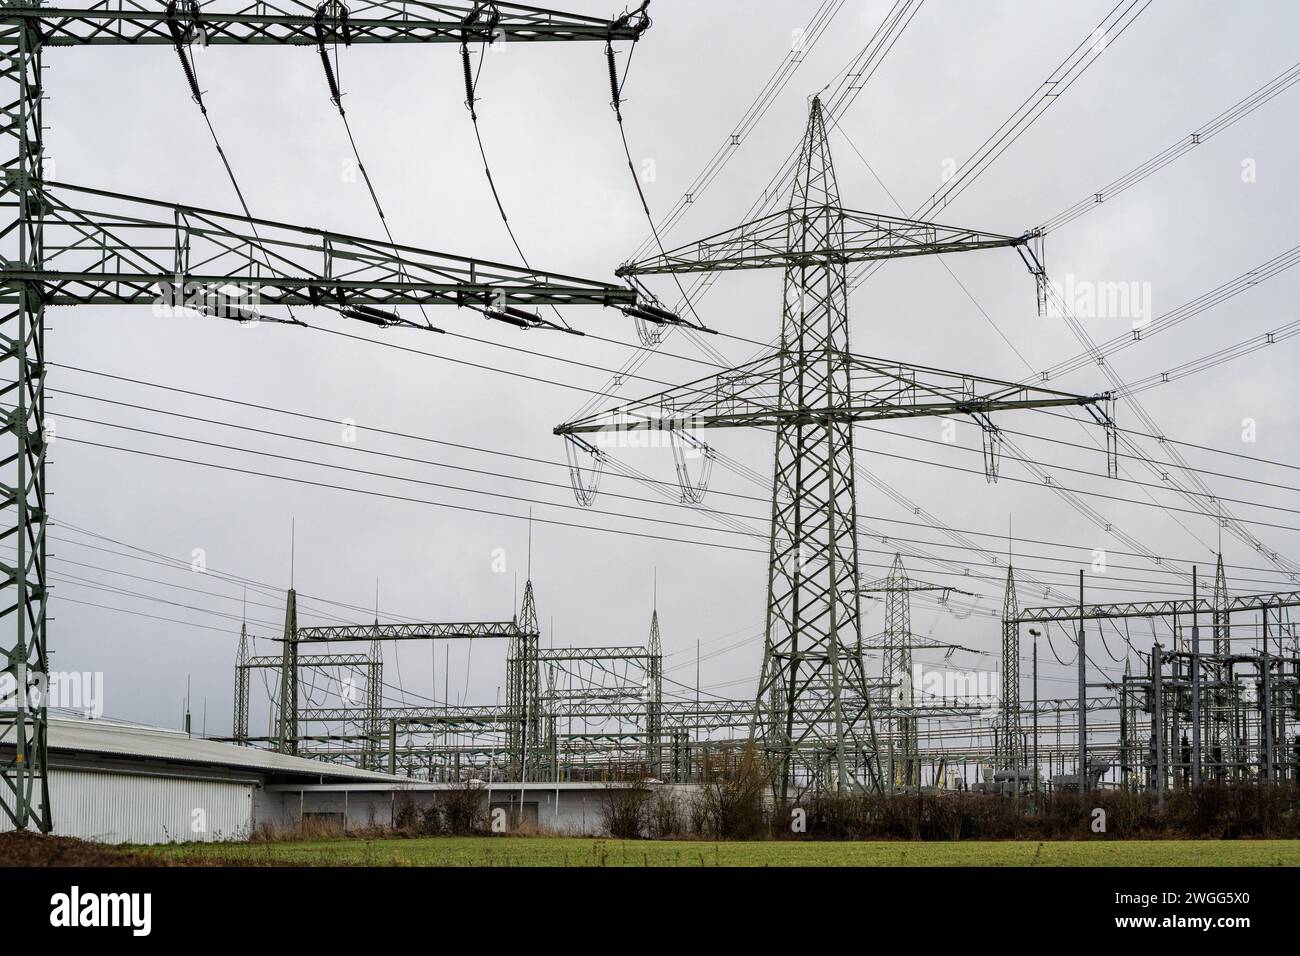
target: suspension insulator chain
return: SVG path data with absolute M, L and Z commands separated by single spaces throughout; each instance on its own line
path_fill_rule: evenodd
M 317 48 L 330 90 L 331 100 L 339 110 L 343 110 L 341 99 L 341 90 L 326 48 L 326 39 L 325 18 L 328 4 L 322 3 L 316 10 L 313 25 L 317 43 Z M 338 16 L 345 46 L 349 46 L 351 38 L 347 7 L 337 3 Z
M 614 50 L 611 41 L 607 41 L 605 49 L 611 94 L 611 107 L 618 116 L 621 123 L 621 106 L 620 89 Z
M 203 114 L 207 112 L 194 68 L 186 49 L 191 27 L 199 23 L 200 11 L 197 3 L 192 0 L 185 5 L 185 16 L 189 22 L 184 28 L 180 23 L 181 5 L 177 0 L 170 0 L 167 6 L 167 22 L 174 46 L 190 89 L 193 101 L 199 106 Z
M 460 47 L 466 96 L 465 105 L 470 112 L 473 119 L 477 120 L 475 105 L 476 100 L 473 73 L 467 39 L 463 39 Z

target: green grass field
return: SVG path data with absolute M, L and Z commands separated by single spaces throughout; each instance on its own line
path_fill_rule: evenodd
M 929 842 L 736 842 L 624 841 L 609 839 L 547 837 L 439 837 L 414 839 L 340 839 L 238 844 L 180 844 L 127 850 L 172 861 L 335 866 L 1001 866 L 1300 866 L 1300 840 L 1246 841 Z

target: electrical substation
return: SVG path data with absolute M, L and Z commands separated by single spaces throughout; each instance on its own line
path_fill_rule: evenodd
M 1261 522 L 1242 520 L 1142 406 L 1136 393 L 1263 348 L 1252 338 L 1139 384 L 1121 380 L 1105 359 L 1283 272 L 1300 259 L 1294 248 L 1133 331 L 1094 341 L 1048 271 L 1048 236 L 1152 176 L 1300 82 L 1300 63 L 1253 91 L 1178 143 L 1032 229 L 966 222 L 947 208 L 1103 54 L 1082 43 L 936 193 L 909 214 L 865 212 L 840 184 L 831 143 L 842 119 L 916 14 L 922 0 L 895 1 L 850 64 L 808 90 L 803 129 L 789 128 L 779 170 L 745 220 L 684 243 L 663 238 L 714 180 L 794 74 L 805 50 L 787 57 L 682 201 L 668 212 L 650 208 L 628 142 L 625 83 L 633 49 L 656 41 L 648 2 L 604 18 L 491 2 L 254 3 L 117 0 L 74 9 L 10 2 L 0 12 L 5 152 L 1 338 L 3 342 L 3 672 L 14 686 L 0 710 L 0 802 L 6 827 L 60 831 L 58 787 L 98 787 L 75 775 L 101 760 L 164 760 L 170 769 L 219 765 L 234 827 L 260 799 L 263 815 L 287 818 L 347 799 L 370 806 L 395 787 L 483 786 L 587 825 L 590 807 L 561 801 L 612 780 L 691 788 L 748 752 L 760 755 L 774 803 L 852 791 L 1026 796 L 1113 789 L 1156 794 L 1217 783 L 1268 785 L 1300 782 L 1300 589 L 1300 567 L 1256 535 Z M 46 320 L 59 307 L 154 306 L 161 298 L 210 320 L 305 326 L 318 311 L 391 335 L 438 335 L 460 312 L 583 352 L 583 335 L 559 310 L 601 311 L 605 334 L 633 338 L 636 357 L 568 421 L 530 423 L 549 432 L 580 514 L 597 506 L 611 483 L 640 484 L 692 521 L 744 537 L 766 556 L 762 638 L 743 647 L 756 680 L 729 694 L 700 688 L 696 634 L 674 633 L 690 619 L 661 591 L 638 619 L 614 622 L 608 644 L 572 647 L 543 636 L 549 588 L 579 588 L 533 556 L 517 602 L 489 620 L 423 622 L 404 617 L 335 624 L 300 623 L 298 590 L 282 591 L 282 630 L 239 626 L 232 670 L 232 731 L 194 742 L 122 728 L 129 750 L 114 751 L 111 722 L 88 732 L 52 718 L 42 694 L 61 635 L 49 613 L 48 530 L 59 526 L 58 502 L 47 499 Z M 602 280 L 535 270 L 514 235 L 478 129 L 480 51 L 496 43 L 602 45 L 613 113 L 650 239 Z M 520 261 L 518 266 L 395 242 L 344 108 L 339 51 L 365 44 L 440 44 L 461 59 L 465 97 L 488 184 Z M 46 106 L 46 66 L 92 46 L 171 48 L 240 204 L 222 212 L 59 181 L 45 175 L 42 133 L 59 112 Z M 196 47 L 232 45 L 313 50 L 382 228 L 381 239 L 341 234 L 253 216 L 217 134 L 194 64 Z M 977 368 L 946 369 L 859 352 L 849 303 L 871 303 L 867 280 L 894 258 L 975 261 L 1000 283 L 1020 284 L 1032 312 L 1063 317 L 1082 347 L 1078 355 L 1015 382 Z M 952 525 L 873 472 L 872 451 L 854 443 L 860 429 L 927 417 L 969 423 L 988 486 L 1016 472 L 1092 524 L 1122 565 L 1101 576 L 1077 544 L 1065 570 L 1019 551 L 1020 539 L 969 531 L 970 515 Z M 1119 498 L 1157 491 L 1177 519 L 1215 530 L 1216 547 L 1175 558 L 1155 551 L 1077 488 L 1085 478 Z M 781 294 L 755 356 L 740 363 L 720 349 L 735 318 L 700 305 L 705 293 L 749 269 L 779 272 Z M 464 676 L 443 671 L 432 695 L 417 700 L 393 684 L 396 648 L 447 663 L 451 645 L 505 667 L 498 700 L 452 700 Z M 667 345 L 704 356 L 709 373 L 637 398 L 635 369 Z M 1049 440 L 1086 450 L 1087 476 L 1036 459 L 1012 424 L 1032 420 Z M 757 486 L 761 523 L 743 522 L 709 493 L 719 471 Z M 675 480 L 653 480 L 620 457 L 621 441 L 651 434 Z M 771 442 L 770 457 L 757 470 L 728 455 L 728 436 L 740 430 Z M 1148 5 L 1124 0 L 1098 25 L 1113 46 Z M 897 504 L 907 529 L 883 533 L 866 499 Z M 943 636 L 947 619 L 977 621 L 980 638 Z M 694 681 L 674 679 L 667 659 L 681 637 L 680 675 L 696 655 Z M 914 601 L 941 621 L 937 635 L 913 626 Z M 240 762 L 268 797 L 233 790 Z M 814 43 L 840 1 L 826 0 L 810 23 Z M 1084 369 L 1096 387 L 1065 391 L 1056 381 Z

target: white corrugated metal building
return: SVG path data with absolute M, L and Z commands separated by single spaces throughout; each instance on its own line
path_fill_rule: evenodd
M 48 733 L 49 773 L 54 834 L 112 843 L 154 843 L 246 839 L 258 826 L 290 827 L 311 818 L 348 827 L 392 824 L 404 803 L 421 812 L 439 801 L 441 793 L 461 785 L 424 782 L 190 736 L 184 732 L 105 720 L 87 720 L 51 716 Z M 476 781 L 484 814 L 500 811 L 507 830 L 593 835 L 602 831 L 606 785 L 596 782 L 520 783 Z M 8 828 L 8 819 L 0 819 L 0 830 Z
M 54 833 L 111 843 L 152 843 L 246 838 L 260 822 L 283 822 L 286 816 L 282 786 L 293 785 L 387 784 L 391 788 L 395 779 L 387 775 L 193 737 L 183 732 L 103 720 L 82 720 L 51 716 L 48 732 L 49 775 Z

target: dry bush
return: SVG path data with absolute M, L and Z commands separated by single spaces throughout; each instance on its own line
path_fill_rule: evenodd
M 603 826 L 610 836 L 621 839 L 637 839 L 642 837 L 648 823 L 648 812 L 654 793 L 641 781 L 611 781 L 605 784 L 600 797 L 600 813 Z
M 396 835 L 409 837 L 419 835 L 421 829 L 420 824 L 420 814 L 413 797 L 408 791 L 400 794 L 395 798 L 393 814 L 393 830 Z
M 249 835 L 249 842 L 278 842 L 329 839 L 355 834 L 358 830 L 346 830 L 340 820 L 331 816 L 321 816 L 309 814 L 299 820 L 283 824 L 262 823 Z
M 684 824 L 684 816 L 682 804 L 677 793 L 670 789 L 665 788 L 657 791 L 651 801 L 647 811 L 647 828 L 651 837 L 657 839 L 670 839 L 682 835 Z
M 697 791 L 693 803 L 693 825 L 698 833 L 720 839 L 754 839 L 769 833 L 771 821 L 768 813 L 766 796 L 770 782 L 766 761 L 751 741 L 738 751 L 724 750 L 710 756 L 705 765 L 705 779 Z
M 487 815 L 482 801 L 483 787 L 476 785 L 470 785 L 463 787 L 439 791 L 433 806 L 424 812 L 424 823 L 438 833 L 453 835 L 467 835 L 480 834 L 487 831 Z
M 1041 794 L 1037 800 L 976 793 L 819 794 L 808 798 L 800 804 L 807 812 L 807 837 L 830 840 L 902 839 L 923 840 L 1006 839 L 1173 839 L 1300 838 L 1300 790 L 1294 786 L 1210 783 L 1199 788 L 1169 791 L 1161 808 L 1154 793 L 1102 790 L 1082 794 L 1067 792 Z M 1094 810 L 1105 810 L 1106 831 L 1093 832 Z

